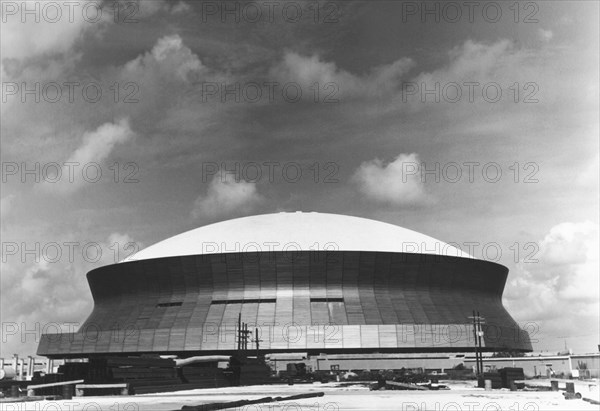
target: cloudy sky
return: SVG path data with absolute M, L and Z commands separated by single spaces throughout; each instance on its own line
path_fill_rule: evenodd
M 99 4 L 80 0 L 68 6 L 59 1 L 51 5 L 2 1 L 1 66 L 2 251 L 1 282 L 2 356 L 34 353 L 38 332 L 84 321 L 93 306 L 85 275 L 90 269 L 122 259 L 137 249 L 198 226 L 234 217 L 282 211 L 319 211 L 361 216 L 400 225 L 458 245 L 476 257 L 500 262 L 511 269 L 503 300 L 513 316 L 533 334 L 535 350 L 558 351 L 566 344 L 579 352 L 595 351 L 599 342 L 598 228 L 599 100 L 598 73 L 598 2 L 582 1 L 496 2 L 476 2 L 472 9 L 459 3 L 374 1 L 290 2 L 150 1 Z

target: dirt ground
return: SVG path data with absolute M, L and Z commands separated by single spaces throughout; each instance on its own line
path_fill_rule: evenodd
M 370 391 L 366 385 L 342 383 L 282 385 L 272 385 L 194 390 L 175 392 L 129 396 L 76 397 L 68 401 L 43 401 L 0 404 L 0 411 L 48 410 L 95 411 L 179 410 L 184 405 L 198 405 L 219 402 L 226 402 L 244 399 L 254 399 L 269 396 L 273 397 L 320 391 L 326 393 L 323 397 L 274 403 L 269 403 L 240 407 L 235 410 L 242 411 L 305 411 L 369 410 L 420 411 L 424 410 L 445 411 L 468 410 L 472 411 L 485 410 L 535 411 L 540 410 L 598 410 L 599 406 L 579 399 L 565 400 L 561 392 L 539 391 L 517 391 L 501 390 L 487 391 L 477 388 L 470 382 L 445 382 L 452 389 L 436 391 Z M 583 396 L 598 399 L 597 384 Z

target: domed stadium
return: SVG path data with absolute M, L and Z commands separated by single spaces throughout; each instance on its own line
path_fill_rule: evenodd
M 509 269 L 496 263 L 476 259 L 451 245 L 414 231 L 374 220 L 334 214 L 297 212 L 260 215 L 229 220 L 201 227 L 172 237 L 148 247 L 119 263 L 95 269 L 86 274 L 94 301 L 93 311 L 77 332 L 42 336 L 37 353 L 52 358 L 79 358 L 83 357 L 151 354 L 188 356 L 233 353 L 239 346 L 239 321 L 246 323 L 253 342 L 248 346 L 262 353 L 413 353 L 474 351 L 473 311 L 484 317 L 482 346 L 484 351 L 532 351 L 529 335 L 522 330 L 502 305 L 502 296 Z

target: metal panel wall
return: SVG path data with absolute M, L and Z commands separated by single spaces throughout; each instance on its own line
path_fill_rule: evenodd
M 469 316 L 475 308 L 487 319 L 487 330 L 484 340 L 487 349 L 532 350 L 527 333 L 520 329 L 501 304 L 501 298 L 508 270 L 500 265 L 479 260 L 418 254 L 334 251 L 297 252 L 236 253 L 175 257 L 129 262 L 99 268 L 87 274 L 95 304 L 93 312 L 77 333 L 42 337 L 37 354 L 58 357 L 74 357 L 105 353 L 177 352 L 186 353 L 233 351 L 236 347 L 235 327 L 240 313 L 251 329 L 259 327 L 262 349 L 272 351 L 321 351 L 338 352 L 362 350 L 371 351 L 428 351 L 471 350 L 473 345 Z

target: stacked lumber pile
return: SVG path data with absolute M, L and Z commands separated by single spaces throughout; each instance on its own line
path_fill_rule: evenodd
M 187 389 L 187 387 L 180 388 L 184 383 L 178 374 L 174 360 L 149 357 L 114 357 L 93 361 L 98 365 L 94 368 L 98 371 L 97 376 L 102 375 L 101 368 L 101 364 L 104 363 L 106 372 L 109 378 L 103 378 L 105 382 L 123 382 L 128 384 L 130 393 L 136 394 L 153 392 L 174 391 L 181 389 Z
M 57 373 L 42 374 L 38 372 L 35 373 L 31 381 L 26 381 L 27 385 L 41 385 L 50 384 L 67 381 L 83 380 L 87 377 L 89 370 L 89 363 L 83 362 L 67 362 L 60 366 Z M 63 386 L 52 386 L 50 387 L 44 387 L 36 390 L 36 395 L 43 396 L 59 396 L 64 394 L 64 390 Z
M 181 373 L 184 381 L 195 385 L 199 388 L 214 388 L 227 386 L 231 385 L 223 369 L 218 368 L 216 363 L 211 365 L 203 364 L 192 364 L 181 368 Z
M 448 374 L 448 379 L 453 380 L 471 380 L 474 378 L 474 374 L 472 370 L 470 369 L 460 370 L 462 369 L 449 369 L 451 370 L 446 370 L 447 376 Z
M 100 385 L 126 383 L 129 394 L 137 394 L 159 392 L 166 392 L 200 388 L 215 388 L 234 385 L 253 385 L 269 383 L 271 376 L 271 369 L 262 358 L 238 356 L 233 358 L 228 369 L 218 368 L 218 362 L 209 362 L 191 363 L 177 368 L 175 360 L 156 357 L 114 357 L 92 358 L 87 362 L 70 362 L 60 366 L 58 374 L 47 374 L 40 383 L 48 383 L 75 380 L 83 380 L 85 384 L 98 385 L 97 389 L 91 388 L 85 390 L 86 395 L 95 395 L 118 394 L 122 388 L 104 389 Z M 43 394 L 48 395 L 60 395 L 55 387 L 47 389 Z
M 89 373 L 90 367 L 90 363 L 84 362 L 66 362 L 59 366 L 57 373 L 62 375 L 63 379 L 58 381 L 68 381 L 73 380 L 86 379 Z M 47 381 L 50 382 L 55 382 L 53 381 Z

